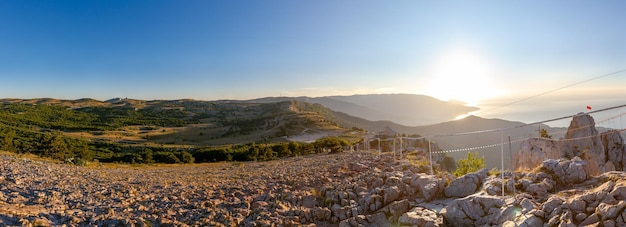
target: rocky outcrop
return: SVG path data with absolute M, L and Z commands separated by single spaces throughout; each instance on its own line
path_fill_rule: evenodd
M 501 224 L 499 217 L 506 216 L 506 208 L 505 203 L 500 197 L 487 195 L 481 195 L 477 194 L 454 200 L 442 211 L 443 215 L 447 222 L 455 226 L 491 226 Z
M 430 201 L 440 196 L 444 189 L 444 179 L 431 175 L 424 174 L 422 173 L 418 173 L 411 177 L 410 186 L 417 189 L 420 197 L 424 198 L 425 201 Z
M 494 196 L 478 193 L 451 201 L 440 214 L 444 216 L 445 223 L 451 226 L 577 226 L 626 226 L 626 172 L 608 172 L 599 176 L 576 183 L 572 183 L 560 190 L 553 193 L 547 193 L 540 197 L 530 194 L 524 190 L 520 190 L 516 196 L 510 195 L 506 197 Z M 552 177 L 546 173 L 541 172 L 537 173 L 524 173 L 523 179 L 536 178 L 533 180 L 541 182 Z
M 454 179 L 449 174 L 427 175 L 425 170 L 406 160 L 395 160 L 391 154 L 348 153 L 305 156 L 267 162 L 223 163 L 171 166 L 149 166 L 136 168 L 82 167 L 50 163 L 0 155 L 0 226 L 149 226 L 182 226 L 191 225 L 214 226 L 473 226 L 564 226 L 572 225 L 626 226 L 626 173 L 614 171 L 595 176 L 588 174 L 585 160 L 578 157 L 571 159 L 546 160 L 531 172 L 489 174 L 486 169 Z
M 559 147 L 557 141 L 551 139 L 541 138 L 531 138 L 522 142 L 518 151 L 513 157 L 511 165 L 512 168 L 519 171 L 522 170 L 530 170 L 540 165 L 544 160 L 551 159 L 557 159 L 561 157 Z
M 611 130 L 606 132 L 605 132 L 600 135 L 602 143 L 605 149 L 607 156 L 607 161 L 610 162 L 614 166 L 615 170 L 621 171 L 625 170 L 626 164 L 626 148 L 623 143 L 624 142 L 622 136 L 620 132 L 616 130 Z
M 546 173 L 551 175 L 553 180 L 554 180 L 561 185 L 571 185 L 583 182 L 588 178 L 588 173 L 586 170 L 587 163 L 581 159 L 577 157 L 571 160 L 563 159 L 556 160 L 550 159 L 543 162 L 541 167 Z
M 399 218 L 398 223 L 404 226 L 421 226 L 428 227 L 443 226 L 443 217 L 437 214 L 435 211 L 420 207 L 415 207 L 410 211 L 404 214 Z
M 574 116 L 566 133 L 564 138 L 560 141 L 561 157 L 568 158 L 580 157 L 588 163 L 587 168 L 588 173 L 594 176 L 600 175 L 601 173 L 605 172 L 606 157 L 604 148 L 598 132 L 596 128 L 594 119 L 588 114 L 581 113 Z
M 596 176 L 604 172 L 616 170 L 624 170 L 626 166 L 626 149 L 623 145 L 623 139 L 619 131 L 613 130 L 600 134 L 595 127 L 595 121 L 590 115 L 582 113 L 574 116 L 566 133 L 565 137 L 557 141 L 549 138 L 531 138 L 522 142 L 518 151 L 513 157 L 511 163 L 512 168 L 518 171 L 528 171 L 540 165 L 544 160 L 561 158 L 570 159 L 578 157 L 586 162 L 586 171 L 589 175 Z
M 470 195 L 474 193 L 481 188 L 484 179 L 487 177 L 488 172 L 487 168 L 477 172 L 467 174 L 452 181 L 449 186 L 445 188 L 445 197 L 464 197 Z

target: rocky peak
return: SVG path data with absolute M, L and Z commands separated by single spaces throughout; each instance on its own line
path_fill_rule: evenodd
M 513 168 L 517 170 L 528 170 L 540 165 L 545 159 L 556 159 L 563 158 L 570 159 L 578 157 L 586 162 L 586 170 L 591 176 L 596 176 L 605 172 L 615 170 L 623 170 L 626 165 L 626 157 L 623 155 L 626 150 L 623 145 L 623 139 L 619 132 L 614 130 L 600 134 L 595 127 L 595 120 L 589 114 L 581 113 L 574 116 L 563 139 L 555 140 L 544 138 L 531 138 L 521 143 L 519 151 L 514 156 L 511 163 Z
M 564 139 L 560 140 L 561 157 L 568 158 L 580 157 L 588 163 L 588 172 L 592 175 L 598 175 L 605 172 L 605 164 L 606 160 L 604 147 L 600 138 L 600 136 L 596 128 L 594 119 L 589 114 L 581 113 L 574 116 L 567 131 Z
M 558 159 L 560 156 L 560 152 L 558 142 L 554 140 L 546 138 L 531 138 L 524 141 L 520 144 L 520 149 L 514 156 L 511 162 L 511 166 L 518 170 L 530 170 L 536 167 L 541 164 L 544 160 L 549 159 Z

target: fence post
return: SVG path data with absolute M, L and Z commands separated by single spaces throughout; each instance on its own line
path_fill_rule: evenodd
M 396 159 L 396 138 L 393 138 L 393 154 L 394 152 L 393 156 L 395 162 Z
M 504 171 L 504 130 L 501 130 L 501 173 L 500 173 L 502 181 L 501 186 L 502 184 L 502 195 L 504 198 L 505 194 L 505 188 Z
M 402 159 L 403 145 L 403 137 L 400 137 L 400 159 Z
M 515 185 L 515 174 L 514 170 L 513 170 L 511 165 L 512 161 L 511 160 L 513 160 L 512 153 L 511 137 L 509 135 L 508 137 L 509 151 L 510 155 L 510 163 L 509 170 L 510 170 L 512 175 L 511 176 L 512 182 L 513 180 L 513 185 Z M 516 190 L 514 186 L 513 188 L 513 195 L 515 198 L 516 194 Z
M 430 169 L 431 175 L 434 175 L 432 160 L 432 156 L 431 143 L 430 136 L 428 139 L 428 145 L 429 157 Z

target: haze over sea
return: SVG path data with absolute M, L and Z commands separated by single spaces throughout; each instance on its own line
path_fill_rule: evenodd
M 478 103 L 475 106 L 481 109 L 471 114 L 486 118 L 496 118 L 513 121 L 520 121 L 526 123 L 532 123 L 554 119 L 573 115 L 582 112 L 589 112 L 626 104 L 626 99 L 620 98 L 624 96 L 624 92 L 617 91 L 606 95 L 599 95 L 592 93 L 582 93 L 579 95 L 555 95 L 549 94 L 544 97 L 539 97 L 519 102 L 516 102 L 527 97 L 518 97 L 515 99 L 491 100 Z M 599 126 L 615 128 L 624 128 L 621 126 L 626 126 L 626 116 L 619 117 L 618 115 L 626 112 L 626 108 L 618 108 L 616 109 L 603 111 L 591 114 Z M 553 127 L 568 127 L 571 119 L 565 119 L 544 123 Z M 587 110 L 587 106 L 591 107 L 591 110 Z

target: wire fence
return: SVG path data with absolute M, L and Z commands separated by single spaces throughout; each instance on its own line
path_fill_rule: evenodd
M 487 168 L 496 168 L 502 171 L 511 170 L 510 164 L 514 154 L 519 150 L 522 143 L 531 138 L 539 137 L 542 129 L 546 129 L 549 137 L 543 139 L 559 142 L 588 139 L 599 136 L 599 134 L 610 130 L 616 130 L 624 136 L 626 119 L 625 105 L 620 105 L 584 113 L 594 118 L 593 122 L 575 127 L 561 128 L 546 127 L 545 123 L 570 119 L 577 115 L 572 115 L 526 124 L 521 124 L 509 127 L 454 133 L 429 135 L 418 137 L 407 137 L 373 138 L 365 139 L 364 143 L 357 145 L 356 150 L 374 150 L 380 152 L 395 152 L 396 157 L 403 158 L 404 152 L 421 149 L 427 153 L 432 171 L 433 155 L 441 155 L 450 156 L 457 160 L 465 157 L 469 151 L 484 157 Z M 568 132 L 572 135 L 578 135 L 580 131 L 590 131 L 597 130 L 598 134 L 565 139 Z

